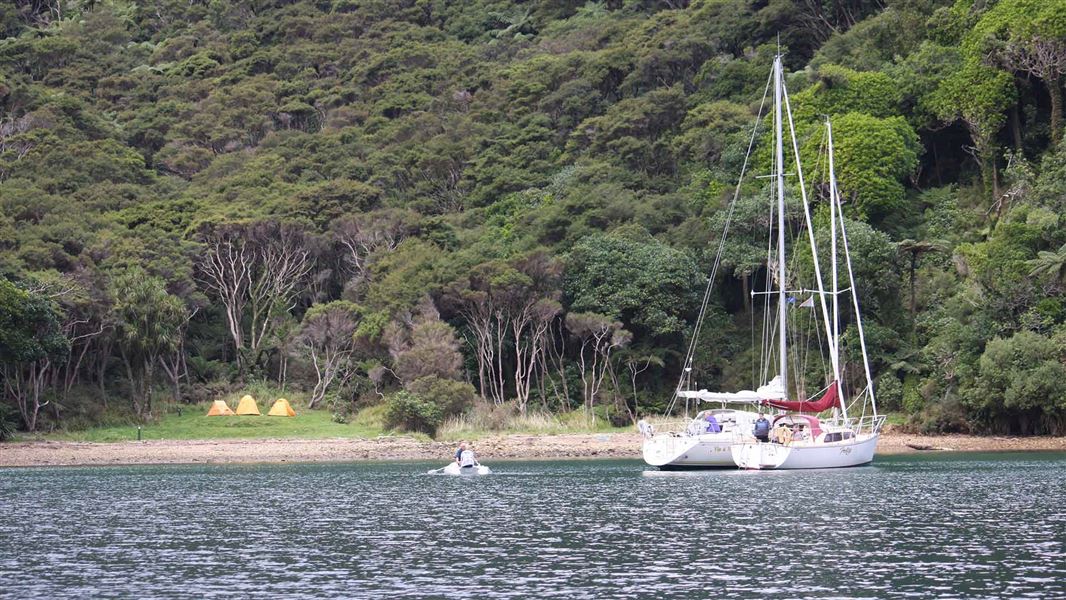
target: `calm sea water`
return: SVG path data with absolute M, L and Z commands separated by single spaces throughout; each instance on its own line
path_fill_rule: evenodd
M 187 466 L 0 470 L 0 597 L 279 597 L 648 598 L 1066 597 L 1066 454 L 1053 454 L 962 454 L 878 458 L 873 466 L 827 471 L 662 473 L 632 461 L 495 462 L 496 475 L 474 478 L 425 475 L 430 463 L 256 466 Z

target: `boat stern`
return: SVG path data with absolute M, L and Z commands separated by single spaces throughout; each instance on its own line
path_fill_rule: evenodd
M 777 469 L 788 459 L 792 447 L 773 443 L 766 443 L 754 441 L 735 442 L 731 447 L 731 451 L 734 462 L 741 469 Z
M 699 442 L 693 437 L 662 434 L 645 439 L 642 448 L 642 454 L 645 461 L 648 465 L 660 467 L 672 464 L 684 459 L 685 455 Z

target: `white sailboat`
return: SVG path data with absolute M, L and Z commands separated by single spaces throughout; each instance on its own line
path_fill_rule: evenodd
M 873 382 L 841 203 L 835 179 L 831 122 L 826 119 L 829 192 L 828 197 L 830 236 L 830 290 L 825 289 L 792 115 L 784 82 L 781 57 L 774 60 L 774 120 L 777 235 L 776 288 L 777 303 L 779 376 L 787 396 L 765 401 L 769 406 L 789 412 L 773 416 L 770 441 L 760 441 L 746 435 L 731 446 L 731 452 L 738 467 L 750 469 L 802 469 L 844 467 L 865 464 L 873 460 L 884 417 L 877 414 Z M 787 116 L 807 235 L 814 267 L 815 289 L 807 291 L 819 300 L 812 308 L 819 312 L 824 326 L 832 377 L 819 400 L 787 400 L 789 365 L 787 328 L 790 292 L 787 288 L 786 257 L 784 122 L 783 116 Z M 858 334 L 865 385 L 849 403 L 842 385 L 840 299 L 846 293 L 853 309 L 852 318 Z M 840 289 L 839 265 L 846 266 L 846 288 Z M 849 405 L 861 405 L 860 417 L 849 417 Z M 821 420 L 815 415 L 832 410 L 829 420 Z
M 731 404 L 755 405 L 762 400 L 781 397 L 780 382 L 776 380 L 756 390 L 731 393 L 678 390 L 674 398 L 687 401 L 718 403 L 720 407 L 697 412 L 695 417 L 676 430 L 665 430 L 644 440 L 642 451 L 646 464 L 663 469 L 732 468 L 736 466 L 732 453 L 732 445 L 744 434 L 751 431 L 759 413 L 753 411 L 728 408 Z
M 699 412 L 683 431 L 662 432 L 646 439 L 642 449 L 643 458 L 647 464 L 666 470 L 674 469 L 729 468 L 735 467 L 735 460 L 732 454 L 732 446 L 741 432 L 750 430 L 757 416 L 754 412 L 723 408 Z M 706 422 L 706 415 L 713 415 L 722 428 L 718 431 L 700 430 Z
M 763 296 L 770 310 L 770 299 L 776 297 L 776 354 L 777 372 L 770 382 L 753 392 L 723 393 L 683 391 L 692 368 L 692 357 L 712 287 L 721 261 L 730 218 L 726 224 L 686 360 L 684 373 L 670 408 L 680 399 L 702 401 L 721 402 L 721 410 L 733 416 L 731 429 L 710 434 L 687 431 L 662 433 L 645 440 L 643 451 L 646 463 L 663 468 L 684 468 L 698 466 L 737 466 L 748 469 L 805 469 L 855 466 L 872 462 L 884 417 L 877 414 L 872 377 L 840 199 L 833 173 L 832 127 L 827 118 L 829 191 L 830 289 L 824 285 L 796 135 L 783 76 L 781 57 L 777 56 L 768 86 L 774 89 L 774 215 L 776 219 L 776 240 L 769 241 L 767 263 L 774 277 L 767 277 L 767 291 L 752 293 Z M 796 294 L 811 294 L 805 305 L 812 307 L 823 327 L 831 369 L 828 382 L 817 398 L 791 399 L 803 385 L 789 386 L 789 359 L 788 334 L 789 312 Z M 786 115 L 802 204 L 806 236 L 810 246 L 815 280 L 813 289 L 789 290 L 786 255 L 784 124 Z M 865 386 L 849 398 L 842 383 L 840 296 L 849 295 L 853 323 L 857 329 Z M 776 409 L 770 414 L 771 434 L 766 441 L 755 439 L 751 425 L 757 416 L 753 411 L 757 405 Z M 846 288 L 840 288 L 839 269 L 846 266 Z M 726 404 L 749 404 L 749 410 L 726 409 Z M 739 197 L 744 174 L 743 169 L 733 202 Z M 749 157 L 757 134 L 756 128 L 749 144 Z M 728 456 L 722 451 L 728 438 Z M 849 417 L 849 411 L 860 413 Z

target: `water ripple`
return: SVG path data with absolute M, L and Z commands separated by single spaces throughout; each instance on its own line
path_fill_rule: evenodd
M 739 472 L 660 473 L 630 461 L 498 463 L 493 477 L 427 477 L 424 463 L 325 465 L 11 469 L 0 472 L 0 597 L 249 597 L 351 598 L 356 597 L 576 598 L 637 597 L 678 598 L 771 596 L 776 598 L 965 597 L 1066 597 L 1066 454 L 891 456 L 864 468 L 809 472 Z

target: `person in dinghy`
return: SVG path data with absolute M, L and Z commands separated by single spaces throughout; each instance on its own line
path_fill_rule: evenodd
M 459 450 L 457 453 L 457 461 L 461 470 L 471 470 L 480 466 L 472 446 L 464 442 L 460 446 Z

